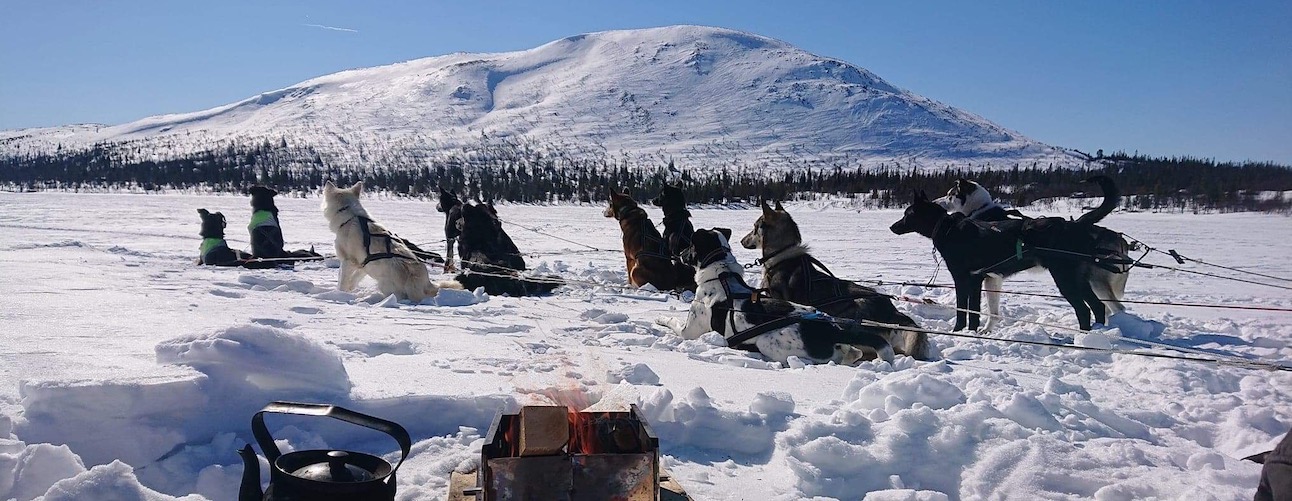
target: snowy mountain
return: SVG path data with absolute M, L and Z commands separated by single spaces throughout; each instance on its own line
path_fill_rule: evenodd
M 487 54 L 459 53 L 336 73 L 204 111 L 156 116 L 116 126 L 86 125 L 0 131 L 0 155 L 81 147 L 97 143 L 131 143 L 147 156 L 172 157 L 217 146 L 231 140 L 309 145 L 338 162 L 360 165 L 379 159 L 381 153 L 432 155 L 477 144 L 485 137 L 514 139 L 543 148 L 637 158 L 670 156 L 697 164 L 743 160 L 783 166 L 783 159 L 800 162 L 847 157 L 853 162 L 915 161 L 924 165 L 1010 165 L 1022 161 L 1070 161 L 1065 151 L 1038 142 L 979 117 L 901 89 L 860 67 L 804 51 L 782 41 L 728 29 L 694 26 L 601 32 L 569 37 L 525 51 Z

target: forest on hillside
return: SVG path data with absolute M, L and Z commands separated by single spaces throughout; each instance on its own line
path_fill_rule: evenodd
M 628 188 L 638 199 L 652 198 L 664 182 L 683 186 L 690 201 L 698 203 L 728 203 L 753 200 L 809 198 L 823 194 L 856 198 L 861 205 L 876 207 L 903 207 L 913 190 L 924 189 L 940 195 L 960 176 L 978 181 L 1004 202 L 1018 207 L 1042 199 L 1087 193 L 1092 187 L 1082 181 L 1097 173 L 1112 176 L 1124 193 L 1126 207 L 1148 210 L 1289 211 L 1292 207 L 1292 179 L 1292 166 L 1253 162 L 1236 163 L 1186 157 L 1155 158 L 1122 153 L 1088 156 L 1083 166 L 1023 165 L 928 168 L 898 163 L 867 167 L 846 160 L 803 162 L 787 167 L 736 161 L 696 165 L 572 153 L 496 138 L 469 149 L 435 155 L 387 155 L 367 166 L 334 160 L 310 146 L 270 140 L 229 142 L 207 150 L 164 158 L 149 154 L 145 146 L 129 143 L 100 144 L 85 149 L 0 155 L 0 186 L 19 191 L 55 190 L 78 191 L 128 190 L 133 191 L 193 190 L 238 192 L 260 183 L 283 191 L 314 192 L 329 180 L 341 185 L 363 180 L 368 189 L 409 197 L 433 196 L 439 187 L 453 188 L 465 196 L 475 199 L 527 203 L 603 201 L 609 189 Z

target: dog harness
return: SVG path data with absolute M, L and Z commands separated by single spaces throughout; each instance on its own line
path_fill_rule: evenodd
M 667 243 L 659 233 L 654 231 L 654 226 L 649 223 L 649 217 L 646 211 L 639 207 L 630 207 L 624 214 L 620 214 L 616 210 L 617 219 L 621 221 L 640 218 L 646 221 L 645 227 L 652 231 L 644 231 L 640 232 L 640 238 L 641 250 L 636 256 L 644 256 L 657 257 L 663 259 L 674 260 Z
M 811 298 L 815 289 L 815 282 L 827 282 L 835 295 L 822 301 L 813 301 L 808 305 L 817 308 L 837 303 L 871 297 L 877 295 L 884 295 L 874 291 L 851 293 L 843 283 L 853 283 L 842 279 L 838 279 L 829 268 L 817 259 L 809 254 L 804 254 L 797 258 L 779 262 L 767 267 L 765 271 L 770 272 L 791 263 L 796 263 L 806 281 L 805 297 Z M 788 246 L 755 261 L 756 264 L 762 264 L 795 246 Z M 829 276 L 833 280 L 820 279 L 814 281 L 811 277 L 811 271 L 814 267 Z
M 733 332 L 731 336 L 727 337 L 727 325 L 735 326 L 735 315 L 740 310 L 735 307 L 736 301 L 742 300 L 757 301 L 761 291 L 753 289 L 747 285 L 739 274 L 732 272 L 725 272 L 710 281 L 718 281 L 723 287 L 726 298 L 714 304 L 711 308 L 710 329 L 722 335 L 726 339 L 728 347 L 753 351 L 758 351 L 755 346 L 745 344 L 763 334 L 794 325 L 811 318 L 804 316 L 788 316 L 780 317 L 752 326 L 747 329 Z M 733 290 L 732 282 L 740 286 L 740 290 Z
M 254 231 L 257 227 L 265 226 L 280 227 L 277 219 L 271 211 L 265 210 L 258 210 L 253 212 L 248 228 L 249 231 Z
M 370 225 L 374 220 L 363 216 L 355 215 L 350 219 L 338 226 L 343 226 L 357 220 L 361 223 L 359 227 L 363 238 L 363 245 L 367 256 L 361 264 L 361 267 L 373 261 L 392 258 L 401 258 L 426 263 L 421 259 L 415 256 L 407 256 L 395 253 L 392 244 L 397 241 L 406 245 L 406 241 L 390 232 L 374 233 L 370 230 Z M 385 239 L 385 252 L 372 253 L 370 248 L 374 237 Z M 350 208 L 346 206 L 338 209 L 338 213 Z
M 202 258 L 202 263 L 210 263 L 211 261 L 207 259 L 208 255 L 221 248 L 228 249 L 225 239 L 221 238 L 204 238 L 199 248 L 199 254 Z

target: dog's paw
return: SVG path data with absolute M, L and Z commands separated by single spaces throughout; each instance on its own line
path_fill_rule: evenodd
M 655 324 L 668 328 L 675 332 L 679 332 L 682 330 L 682 326 L 678 324 L 680 323 L 674 318 L 664 317 L 660 317 L 655 319 Z

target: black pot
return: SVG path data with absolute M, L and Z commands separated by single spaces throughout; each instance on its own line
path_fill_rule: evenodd
M 259 464 L 249 444 L 240 453 L 244 462 L 244 473 L 238 501 L 316 501 L 389 501 L 394 499 L 396 486 L 396 471 L 410 452 L 411 440 L 406 430 L 398 424 L 331 405 L 283 402 L 273 402 L 254 415 L 252 422 L 253 435 L 270 464 L 270 485 L 264 492 L 260 492 Z M 351 451 L 307 450 L 281 454 L 264 423 L 264 413 L 276 413 L 328 417 L 380 431 L 394 438 L 401 448 L 400 462 L 392 466 L 380 457 Z

